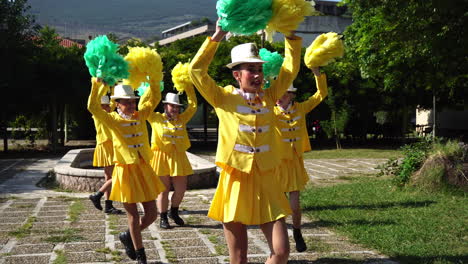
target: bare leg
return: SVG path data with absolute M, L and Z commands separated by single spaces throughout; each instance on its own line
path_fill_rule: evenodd
M 157 212 L 156 205 L 155 201 L 149 201 L 147 202 L 143 202 L 142 205 L 144 209 L 144 215 L 141 219 L 140 228 L 140 230 L 144 230 L 145 229 L 155 221 L 157 217 Z
M 172 196 L 171 199 L 171 207 L 179 207 L 183 199 L 185 192 L 187 188 L 187 177 L 185 176 L 179 176 L 175 177 L 171 177 L 172 182 L 174 187 L 174 191 Z
M 130 233 L 133 243 L 135 249 L 139 249 L 143 247 L 142 236 L 141 238 L 140 220 L 140 216 L 139 216 L 136 203 L 123 203 L 124 207 L 127 213 L 128 223 Z
M 105 194 L 105 199 L 108 200 L 109 198 L 112 186 L 112 174 L 114 167 L 115 166 L 106 166 L 108 167 L 104 167 L 104 170 L 105 182 L 99 190 Z
M 225 238 L 228 245 L 230 258 L 230 264 L 243 264 L 247 263 L 247 252 L 248 244 L 247 233 L 247 229 L 246 225 L 239 223 L 229 222 L 231 223 L 223 223 L 224 231 Z
M 293 235 L 295 243 L 296 250 L 299 252 L 303 252 L 307 250 L 307 246 L 303 238 L 301 230 L 301 218 L 300 197 L 300 192 L 298 191 L 294 191 L 289 193 L 289 199 L 291 208 L 293 212 L 292 216 L 293 224 Z
M 300 200 L 299 191 L 294 191 L 289 193 L 289 198 L 290 206 L 292 210 L 293 214 L 292 213 L 293 226 L 294 228 L 299 229 L 301 228 L 301 217 Z
M 157 206 L 160 213 L 162 213 L 167 212 L 168 208 L 168 196 L 170 189 L 170 177 L 168 176 L 161 176 L 159 177 L 163 184 L 165 185 L 166 189 L 158 195 L 157 202 Z
M 123 203 L 124 207 L 127 212 L 129 230 L 132 238 L 133 243 L 135 250 L 143 248 L 143 243 L 141 233 L 142 229 L 143 230 L 153 223 L 157 217 L 156 205 L 154 201 L 151 201 L 142 203 L 144 210 L 144 216 L 140 219 L 138 212 L 136 203 Z
M 278 264 L 287 263 L 288 258 L 290 250 L 286 224 L 284 218 L 278 220 L 260 225 L 260 227 L 265 236 L 268 242 L 271 252 L 271 254 L 266 263 L 271 264 Z

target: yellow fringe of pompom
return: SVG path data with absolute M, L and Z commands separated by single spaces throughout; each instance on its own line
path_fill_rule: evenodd
M 304 22 L 304 17 L 312 15 L 314 12 L 314 8 L 311 3 L 304 0 L 272 0 L 272 6 L 273 14 L 266 28 L 266 32 L 267 40 L 271 42 L 273 35 L 275 31 L 283 33 L 285 35 L 290 35 L 292 31 L 296 30 L 300 23 Z
M 338 57 L 342 57 L 344 54 L 344 46 L 342 41 L 337 33 L 333 32 L 329 32 L 318 36 L 307 49 L 304 57 L 304 61 L 308 68 L 316 67 L 320 66 L 324 66 L 334 61 Z
M 193 85 L 189 75 L 189 63 L 184 63 L 183 65 L 180 61 L 173 69 L 171 73 L 172 75 L 172 80 L 174 84 L 174 86 L 179 93 L 179 94 L 183 93 L 186 89 L 192 87 Z
M 124 59 L 129 62 L 129 69 L 130 77 L 124 82 L 130 85 L 136 90 L 143 82 L 148 82 L 148 77 L 152 80 L 157 83 L 161 81 L 163 77 L 163 67 L 161 58 L 159 54 L 154 50 L 149 48 L 139 47 L 130 47 L 128 53 Z

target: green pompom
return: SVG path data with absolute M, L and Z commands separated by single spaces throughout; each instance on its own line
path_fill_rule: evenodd
M 219 23 L 220 27 L 225 31 L 237 34 L 249 35 L 253 34 L 259 30 L 265 29 L 268 22 L 272 16 L 272 0 L 218 0 L 216 6 L 218 15 L 221 19 Z
M 266 79 L 269 77 L 274 77 L 278 76 L 279 73 L 284 60 L 284 58 L 277 52 L 271 52 L 264 48 L 261 48 L 259 52 L 260 58 L 265 61 L 267 62 L 263 64 L 263 72 Z
M 116 84 L 121 79 L 128 78 L 129 74 L 128 69 L 128 63 L 124 59 L 124 58 L 117 53 L 118 45 L 111 41 L 105 36 L 98 36 L 87 44 L 84 56 L 85 61 L 91 75 L 91 76 L 96 77 L 103 78 L 104 82 L 112 86 Z
M 164 81 L 160 81 L 160 91 L 162 92 L 164 89 Z

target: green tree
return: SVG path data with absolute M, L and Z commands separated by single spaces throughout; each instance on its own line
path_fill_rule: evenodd
M 33 16 L 26 14 L 30 8 L 26 0 L 18 0 L 14 1 L 4 0 L 0 0 L 0 56 L 5 67 L 2 67 L 2 74 L 0 74 L 0 88 L 4 93 L 4 97 L 9 99 L 5 103 L 2 113 L 0 126 L 2 133 L 4 145 L 4 152 L 8 151 L 8 137 L 6 128 L 11 120 L 13 113 L 17 112 L 22 99 L 20 91 L 32 84 L 31 80 L 33 68 L 30 63 L 32 55 L 33 48 L 31 40 L 38 28 L 34 21 Z
M 82 110 L 68 111 L 72 116 L 79 114 L 84 115 L 89 119 L 89 114 L 86 110 L 86 100 L 89 89 L 89 76 L 83 58 L 84 48 L 74 47 L 67 48 L 60 45 L 62 39 L 53 28 L 46 26 L 40 30 L 35 42 L 36 50 L 34 62 L 36 67 L 37 74 L 34 88 L 30 92 L 32 98 L 31 105 L 40 110 L 46 112 L 48 137 L 52 150 L 57 150 L 59 139 L 64 137 L 56 131 L 59 127 L 62 132 L 65 125 L 65 113 L 66 109 L 75 109 L 75 105 L 79 105 Z M 63 140 L 59 143 L 65 143 Z
M 335 139 L 336 149 L 342 149 L 341 142 L 341 136 L 344 132 L 350 116 L 351 114 L 351 110 L 348 104 L 345 101 L 342 105 L 337 103 L 337 99 L 334 94 L 332 87 L 328 87 L 328 94 L 327 98 L 325 102 L 329 107 L 331 111 L 331 116 L 330 120 L 326 120 L 321 122 L 322 127 L 328 137 L 332 137 Z
M 418 1 L 414 0 L 344 0 L 343 2 L 352 10 L 353 24 L 349 26 L 345 32 L 345 41 L 349 58 L 358 64 L 362 76 L 372 80 L 379 84 L 375 89 L 392 95 L 392 104 L 403 111 L 414 108 L 418 104 L 427 107 L 431 106 L 433 93 L 436 97 L 439 105 L 446 106 L 463 103 L 463 92 L 467 90 L 468 78 L 466 71 L 468 64 L 466 49 L 468 45 L 468 39 L 466 33 L 468 2 L 464 0 L 441 1 L 437 0 Z

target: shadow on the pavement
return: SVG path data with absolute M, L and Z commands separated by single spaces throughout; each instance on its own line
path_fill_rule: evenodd
M 217 223 L 217 224 L 208 225 L 196 224 L 188 224 L 184 225 L 184 227 L 197 228 L 214 229 L 223 229 L 223 226 L 221 224 Z
M 185 210 L 180 212 L 180 215 L 194 215 L 198 214 L 206 216 L 208 214 L 208 210 Z
M 426 201 L 403 202 L 391 202 L 375 204 L 345 205 L 337 205 L 315 206 L 307 206 L 303 208 L 303 211 L 314 211 L 327 210 L 350 209 L 360 209 L 367 210 L 382 209 L 394 207 L 411 207 L 415 208 L 420 207 L 425 207 L 430 205 L 436 203 L 435 201 L 431 200 L 424 200 Z

